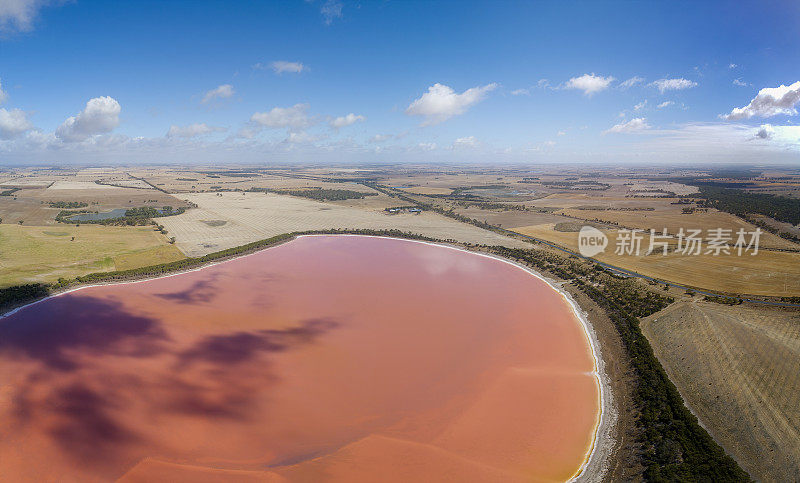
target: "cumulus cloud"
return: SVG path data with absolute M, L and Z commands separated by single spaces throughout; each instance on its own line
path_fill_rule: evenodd
M 215 132 L 223 132 L 227 130 L 221 127 L 209 126 L 205 123 L 196 123 L 185 126 L 172 125 L 169 129 L 166 135 L 169 138 L 190 138 Z
M 67 142 L 77 142 L 85 140 L 93 135 L 111 132 L 119 124 L 120 104 L 113 98 L 105 96 L 90 99 L 83 110 L 75 116 L 69 117 L 56 129 L 55 134 L 61 140 Z
M 604 134 L 611 133 L 634 133 L 649 129 L 651 127 L 644 118 L 634 118 L 629 121 L 618 124 L 605 131 Z
M 453 148 L 470 148 L 474 147 L 478 145 L 478 140 L 473 136 L 466 136 L 468 137 L 463 137 L 455 139 L 453 143 Z
M 216 99 L 222 99 L 229 98 L 233 96 L 235 92 L 233 86 L 229 84 L 224 84 L 206 92 L 200 102 L 204 104 Z
M 1 104 L 7 100 L 8 96 L 6 92 L 3 90 L 2 85 L 2 81 L 0 78 L 0 104 Z
M 337 129 L 355 124 L 357 122 L 363 122 L 365 119 L 365 117 L 361 115 L 355 115 L 354 113 L 350 113 L 345 116 L 341 116 L 330 120 L 329 124 L 332 128 Z
M 275 61 L 270 64 L 270 68 L 277 74 L 288 73 L 300 73 L 308 69 L 305 65 L 299 62 L 279 61 Z M 261 64 L 257 64 L 254 67 L 262 69 L 264 68 Z
M 782 85 L 775 88 L 765 88 L 761 89 L 748 105 L 740 108 L 734 108 L 729 114 L 721 116 L 724 120 L 734 120 L 747 119 L 755 116 L 764 117 L 769 117 L 781 114 L 788 115 L 796 115 L 797 113 L 795 106 L 800 100 L 800 80 L 788 86 Z
M 657 105 L 658 110 L 659 109 L 662 109 L 672 105 L 675 103 L 672 101 L 665 101 Z
M 661 93 L 671 90 L 682 90 L 690 88 L 697 86 L 696 82 L 683 78 L 665 78 L 654 81 L 649 85 L 658 88 Z
M 337 0 L 327 0 L 323 5 L 320 10 L 320 12 L 326 25 L 329 25 L 335 20 L 343 17 L 342 11 L 343 5 L 341 1 Z
M 301 130 L 309 127 L 312 123 L 307 114 L 309 104 L 298 104 L 293 106 L 284 108 L 276 107 L 267 112 L 257 112 L 252 115 L 250 120 L 262 126 L 273 129 L 288 128 L 291 130 Z
M 624 81 L 619 84 L 619 87 L 624 89 L 629 88 L 641 83 L 645 80 L 643 77 L 638 76 L 634 76 Z
M 582 90 L 586 96 L 590 96 L 608 88 L 611 83 L 615 80 L 614 77 L 608 76 L 609 77 L 598 76 L 593 73 L 591 74 L 585 74 L 579 77 L 572 77 L 564 86 L 565 89 L 575 89 Z
M 408 115 L 416 115 L 425 117 L 426 119 L 423 125 L 430 125 L 439 123 L 466 112 L 470 107 L 484 99 L 488 93 L 496 88 L 498 84 L 492 83 L 487 85 L 470 88 L 459 94 L 450 87 L 442 84 L 437 83 L 428 88 L 428 92 L 412 102 L 404 112 Z
M 33 126 L 28 119 L 27 113 L 19 109 L 7 110 L 4 108 L 0 108 L 0 139 L 8 140 L 9 139 L 13 139 L 25 132 L 31 130 Z

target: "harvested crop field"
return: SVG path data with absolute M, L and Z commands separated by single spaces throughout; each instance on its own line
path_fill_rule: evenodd
M 733 251 L 729 256 L 723 254 L 682 255 L 674 252 L 674 241 L 668 254 L 664 256 L 660 251 L 650 255 L 644 255 L 648 248 L 649 236 L 645 236 L 642 242 L 642 254 L 638 256 L 615 254 L 617 230 L 603 230 L 610 240 L 605 252 L 594 257 L 598 260 L 652 277 L 694 287 L 723 292 L 755 295 L 792 296 L 800 295 L 800 253 L 792 252 L 761 250 L 754 256 L 747 254 L 738 257 Z M 512 228 L 513 231 L 556 243 L 577 252 L 578 233 L 558 231 L 555 224 L 542 224 L 532 226 Z
M 150 226 L 140 227 L 123 227 L 92 225 L 79 226 L 63 224 L 51 226 L 23 226 L 2 224 L 0 228 L 0 287 L 27 283 L 56 281 L 59 277 L 68 278 L 89 273 L 134 268 L 183 259 L 183 254 L 173 245 L 168 244 L 165 237 Z
M 697 301 L 677 303 L 642 321 L 643 332 L 650 340 L 656 354 L 691 409 L 720 444 L 758 481 L 794 481 L 800 472 L 800 311 L 765 307 L 731 306 Z
M 553 223 L 553 224 L 576 221 L 574 219 L 550 213 L 512 209 L 504 210 L 487 210 L 472 206 L 468 208 L 456 208 L 455 211 L 459 214 L 480 221 L 505 228 Z
M 755 226 L 738 217 L 731 214 L 714 210 L 689 214 L 682 214 L 678 204 L 671 208 L 660 208 L 653 211 L 607 211 L 567 209 L 560 212 L 568 216 L 617 224 L 622 227 L 661 231 L 666 228 L 668 233 L 675 234 L 681 229 L 728 229 L 735 233 L 739 228 L 748 231 L 756 230 Z M 761 247 L 767 247 L 799 249 L 800 245 L 779 237 L 771 233 L 764 231 L 761 236 Z
M 198 208 L 189 210 L 184 214 L 158 219 L 168 231 L 168 235 L 176 237 L 176 245 L 188 256 L 197 256 L 267 238 L 280 234 L 297 231 L 335 229 L 396 229 L 442 239 L 454 239 L 462 242 L 482 244 L 499 244 L 516 247 L 530 247 L 528 243 L 500 235 L 433 213 L 387 215 L 383 210 L 346 207 L 335 203 L 314 201 L 285 195 L 254 193 L 200 193 L 185 195 L 186 199 L 197 204 Z

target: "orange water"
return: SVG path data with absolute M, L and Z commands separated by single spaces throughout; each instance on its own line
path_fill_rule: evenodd
M 46 300 L 0 320 L 0 480 L 125 481 L 497 481 L 566 480 L 580 467 L 590 446 L 598 412 L 598 393 L 590 347 L 582 328 L 563 297 L 539 279 L 505 262 L 443 247 L 402 240 L 346 236 L 304 237 L 262 252 L 189 273 L 143 282 L 83 289 Z

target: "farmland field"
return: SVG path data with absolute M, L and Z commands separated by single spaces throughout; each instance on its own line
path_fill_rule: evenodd
M 800 253 L 792 252 L 760 250 L 756 256 L 745 254 L 739 257 L 735 254 L 714 256 L 713 254 L 683 255 L 671 251 L 665 256 L 660 252 L 650 255 L 631 256 L 615 254 L 617 230 L 606 230 L 604 233 L 609 237 L 609 245 L 605 252 L 594 257 L 598 260 L 652 277 L 699 288 L 725 292 L 759 295 L 800 296 Z M 514 231 L 556 243 L 577 251 L 578 234 L 574 232 L 565 232 L 554 229 L 556 225 L 551 223 L 522 227 L 510 228 Z M 647 251 L 649 237 L 645 237 L 642 246 L 642 253 Z
M 0 287 L 26 283 L 56 281 L 59 277 L 67 278 L 94 272 L 107 271 L 140 267 L 181 259 L 183 255 L 175 246 L 167 243 L 166 238 L 151 227 L 117 227 L 94 225 L 85 225 L 25 226 L 2 224 L 0 228 Z
M 190 210 L 183 214 L 159 219 L 171 236 L 176 236 L 176 245 L 188 256 L 197 256 L 284 233 L 296 231 L 334 229 L 396 229 L 444 239 L 456 239 L 463 242 L 489 244 L 503 244 L 516 247 L 528 247 L 528 243 L 506 237 L 432 213 L 389 215 L 379 209 L 363 209 L 343 206 L 337 203 L 319 202 L 285 195 L 254 193 L 201 193 L 185 195 L 186 199 L 197 204 L 198 208 Z
M 704 425 L 753 477 L 766 481 L 791 481 L 800 473 L 800 312 L 773 308 L 737 306 L 733 307 L 698 301 L 677 303 L 643 321 L 642 329 L 653 345 L 655 352 L 686 401 Z

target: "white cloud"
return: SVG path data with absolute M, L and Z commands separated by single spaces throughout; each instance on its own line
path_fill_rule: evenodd
M 549 80 L 547 79 L 540 79 L 537 83 L 537 87 L 542 88 L 546 88 L 550 86 Z
M 275 61 L 270 64 L 270 68 L 277 74 L 288 73 L 300 73 L 308 69 L 305 65 L 299 62 L 279 61 Z M 264 68 L 261 64 L 257 64 L 254 67 L 262 69 Z
M 675 103 L 672 101 L 665 101 L 657 105 L 658 110 L 659 109 L 662 109 L 669 106 L 673 105 Z
M 641 83 L 645 80 L 643 77 L 638 76 L 634 76 L 624 81 L 619 84 L 619 87 L 624 89 L 629 88 Z
M 731 120 L 747 119 L 755 116 L 764 117 L 769 117 L 781 114 L 788 115 L 796 115 L 797 113 L 795 106 L 800 100 L 800 80 L 788 86 L 782 85 L 775 88 L 762 88 L 746 107 L 735 108 L 727 115 L 720 116 L 724 119 Z
M 604 134 L 611 133 L 634 133 L 649 129 L 651 127 L 644 118 L 634 118 L 629 121 L 618 124 L 609 129 L 604 132 Z
M 418 146 L 421 150 L 426 151 L 431 151 L 436 149 L 438 144 L 434 143 L 419 143 Z
M 221 127 L 209 126 L 204 123 L 196 123 L 185 126 L 172 125 L 169 129 L 166 135 L 169 138 L 190 138 L 215 132 L 223 132 L 227 130 Z
M 640 145 L 642 150 L 652 153 L 665 153 L 667 159 L 691 161 L 714 159 L 727 162 L 734 160 L 741 162 L 762 163 L 766 156 L 772 162 L 788 162 L 795 166 L 800 152 L 800 126 L 788 126 L 764 125 L 758 128 L 738 123 L 690 123 L 675 128 L 663 130 L 654 129 L 648 132 L 647 140 Z
M 8 96 L 6 92 L 2 89 L 2 81 L 0 78 L 0 104 L 1 104 L 7 100 Z
M 0 139 L 4 139 L 6 140 L 15 138 L 21 134 L 33 128 L 33 126 L 27 118 L 27 113 L 19 109 L 6 110 L 5 108 L 0 108 Z
M 284 142 L 291 144 L 306 144 L 311 143 L 319 139 L 317 137 L 313 136 L 306 132 L 290 132 Z
M 460 94 L 456 93 L 451 87 L 437 83 L 428 88 L 428 92 L 412 102 L 404 112 L 408 115 L 418 115 L 427 118 L 423 125 L 430 125 L 439 123 L 458 115 L 465 113 L 470 107 L 484 99 L 487 93 L 495 89 L 498 85 L 494 83 L 483 86 L 470 88 Z
M 754 137 L 758 140 L 770 141 L 786 147 L 793 147 L 800 150 L 800 126 L 788 125 L 783 126 L 777 125 L 763 124 L 754 132 Z
M 729 69 L 733 69 L 737 67 L 737 64 L 733 63 L 730 63 L 728 66 Z
M 42 0 L 0 0 L 0 32 L 27 31 L 31 29 L 40 9 L 49 4 L 56 3 L 61 3 L 60 1 Z
M 55 135 L 61 140 L 67 142 L 76 142 L 85 140 L 93 135 L 111 132 L 119 124 L 120 104 L 113 98 L 105 96 L 90 99 L 83 110 L 75 116 L 67 118 L 56 130 Z
M 292 130 L 301 130 L 309 127 L 312 123 L 307 114 L 309 104 L 297 104 L 286 108 L 276 107 L 268 112 L 257 112 L 252 115 L 250 120 L 262 126 L 275 129 L 284 128 L 288 128 Z
M 358 122 L 363 122 L 365 119 L 365 117 L 361 115 L 355 115 L 354 113 L 350 113 L 345 116 L 336 117 L 329 122 L 330 126 L 335 129 L 339 129 L 343 127 L 349 126 Z
M 697 86 L 696 82 L 683 78 L 674 78 L 670 79 L 664 78 L 665 79 L 660 79 L 653 82 L 650 85 L 658 88 L 661 93 L 663 93 L 669 90 L 682 90 L 690 88 Z
M 519 89 L 518 89 L 511 91 L 511 95 L 517 96 L 522 95 L 530 95 L 530 93 L 529 89 L 521 88 Z
M 590 74 L 585 74 L 579 77 L 572 77 L 564 86 L 565 89 L 575 89 L 582 90 L 586 96 L 590 96 L 608 88 L 614 78 L 610 76 L 607 77 L 597 76 L 594 73 Z
M 343 5 L 341 1 L 337 0 L 327 0 L 323 5 L 320 10 L 326 25 L 330 25 L 333 21 L 337 19 L 342 18 L 342 11 Z
M 222 99 L 229 98 L 233 96 L 235 92 L 233 86 L 229 84 L 224 84 L 206 92 L 200 102 L 204 104 L 216 99 Z
M 732 81 L 733 85 L 744 87 L 750 86 L 750 84 L 741 80 L 740 78 L 737 78 Z
M 382 143 L 394 137 L 390 134 L 377 134 L 373 136 L 369 139 L 370 144 L 371 143 Z
M 473 136 L 466 136 L 468 137 L 463 137 L 455 139 L 453 143 L 453 148 L 472 148 L 478 146 L 478 140 Z
M 646 107 L 648 101 L 646 100 L 643 101 L 635 105 L 634 108 L 635 111 L 638 111 Z
M 557 136 L 562 136 L 566 135 L 566 132 L 564 131 L 558 131 L 557 134 Z

